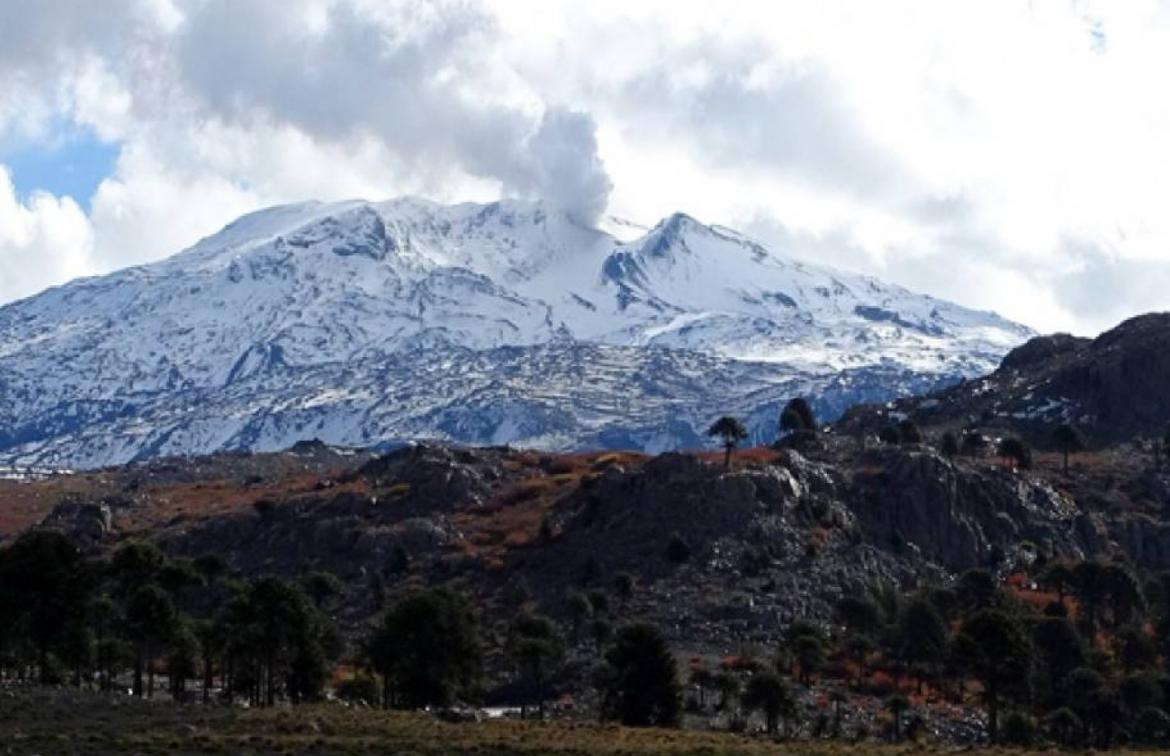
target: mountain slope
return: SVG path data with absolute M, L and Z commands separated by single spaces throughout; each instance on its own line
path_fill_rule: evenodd
M 795 392 L 813 396 L 826 415 L 837 415 L 853 401 L 888 398 L 985 372 L 1030 332 L 993 314 L 975 312 L 866 278 L 787 260 L 734 233 L 674 214 L 637 238 L 622 241 L 533 202 L 444 206 L 410 198 L 386 202 L 303 203 L 252 213 L 169 260 L 63 286 L 0 309 L 0 461 L 23 465 L 102 465 L 160 453 L 279 447 L 313 435 L 332 442 L 366 444 L 417 437 L 568 447 L 586 445 L 639 446 L 656 450 L 696 444 L 711 414 L 732 410 L 751 418 L 757 437 L 771 435 L 777 405 Z
M 1162 440 L 1170 425 L 1170 397 L 1165 390 L 1170 380 L 1170 313 L 1151 313 L 1129 319 L 1092 340 L 1063 334 L 1036 337 L 1008 353 L 997 370 L 977 380 L 965 382 L 927 396 L 903 399 L 886 406 L 859 406 L 842 420 L 841 427 L 848 432 L 875 429 L 895 418 L 910 417 L 925 427 L 941 429 L 978 429 L 990 432 L 1018 434 L 1044 448 L 1052 448 L 1052 429 L 1065 422 L 1076 426 L 1091 444 L 1098 446 L 1133 440 L 1136 436 Z

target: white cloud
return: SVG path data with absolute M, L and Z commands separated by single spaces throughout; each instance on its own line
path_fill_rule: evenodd
M 647 223 L 676 210 L 750 231 L 787 253 L 856 269 L 977 307 L 992 308 L 1037 327 L 1092 332 L 1141 309 L 1157 307 L 1170 267 L 1170 218 L 1161 207 L 1170 192 L 1170 99 L 1160 75 L 1170 68 L 1170 11 L 1156 2 L 868 3 L 827 0 L 813 4 L 672 2 L 461 2 L 140 0 L 114 4 L 47 0 L 0 5 L 0 137 L 51 138 L 52 124 L 71 120 L 122 146 L 115 172 L 95 193 L 88 219 L 67 200 L 36 196 L 0 217 L 0 271 L 24 269 L 32 250 L 60 242 L 59 262 L 19 285 L 0 283 L 0 299 L 74 274 L 161 258 L 255 207 L 282 201 L 417 193 L 448 201 L 511 195 L 543 196 L 585 218 L 606 210 Z M 13 243 L 50 208 L 69 217 L 56 241 Z
M 15 299 L 30 295 L 48 286 L 91 272 L 91 253 L 93 241 L 90 225 L 84 213 L 72 199 L 54 197 L 45 193 L 35 193 L 25 202 L 16 196 L 7 169 L 0 165 L 0 300 Z

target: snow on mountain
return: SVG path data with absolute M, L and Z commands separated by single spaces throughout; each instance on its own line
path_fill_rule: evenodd
M 759 440 L 774 435 L 775 410 L 792 394 L 812 395 L 822 412 L 833 416 L 855 401 L 881 399 L 988 372 L 1005 352 L 1032 334 L 995 315 L 965 309 L 868 278 L 787 260 L 737 233 L 676 214 L 648 230 L 613 220 L 625 241 L 538 204 L 513 201 L 446 206 L 408 197 L 387 202 L 302 203 L 250 213 L 171 259 L 65 285 L 0 309 L 0 464 L 98 466 L 150 455 L 238 448 L 273 449 L 313 436 L 334 443 L 371 444 L 421 437 L 553 447 L 626 446 L 661 449 L 698 444 L 710 416 L 729 410 L 746 416 Z

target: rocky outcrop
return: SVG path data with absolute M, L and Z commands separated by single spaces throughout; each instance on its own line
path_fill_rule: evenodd
M 1090 339 L 1076 337 L 1066 333 L 1054 334 L 1034 337 L 1023 344 L 1010 351 L 1001 362 L 1001 369 L 1021 370 L 1035 367 L 1055 358 L 1070 354 L 1086 347 L 1092 343 Z
M 989 565 L 995 551 L 1004 554 L 1027 540 L 1047 553 L 1079 556 L 1100 544 L 1089 544 L 1079 531 L 1077 505 L 1047 484 L 1009 470 L 956 465 L 929 450 L 878 449 L 863 455 L 846 496 L 848 504 L 873 543 L 900 553 L 912 550 L 922 557 L 956 570 Z
M 564 519 L 563 528 L 569 536 L 593 540 L 597 531 L 608 534 L 605 559 L 629 545 L 634 551 L 643 551 L 653 546 L 664 552 L 670 535 L 676 532 L 696 547 L 720 537 L 741 537 L 753 530 L 774 529 L 786 510 L 803 495 L 803 487 L 786 468 L 768 465 L 746 470 L 728 471 L 718 464 L 704 461 L 692 455 L 669 453 L 652 459 L 639 469 L 627 471 L 619 467 L 609 467 L 599 476 L 584 482 L 580 489 L 565 505 L 569 513 Z
M 999 369 L 989 375 L 925 396 L 899 400 L 883 405 L 861 405 L 850 410 L 836 427 L 848 434 L 869 433 L 907 416 L 929 432 L 981 427 L 995 435 L 1020 435 L 1041 449 L 1052 448 L 1052 431 L 1058 424 L 1076 424 L 1091 445 L 1103 447 L 1140 438 L 1161 438 L 1170 424 L 1170 338 L 1170 313 L 1154 313 L 1132 318 L 1092 340 L 1061 334 L 1034 338 L 1006 355 Z
M 477 450 L 431 445 L 412 445 L 372 460 L 361 467 L 355 475 L 369 480 L 375 488 L 397 490 L 403 500 L 400 504 L 420 512 L 450 511 L 482 504 L 490 495 L 493 484 L 503 477 L 502 460 L 507 451 L 500 449 L 481 449 Z
M 114 509 L 127 509 L 130 505 L 130 501 L 118 498 L 105 498 L 94 501 L 72 495 L 56 506 L 44 521 L 45 526 L 62 531 L 84 548 L 88 549 L 100 545 L 113 531 Z

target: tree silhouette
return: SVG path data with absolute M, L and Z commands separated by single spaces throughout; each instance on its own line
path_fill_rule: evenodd
M 1070 454 L 1082 451 L 1084 447 L 1084 441 L 1080 433 L 1071 425 L 1066 423 L 1056 427 L 1052 435 L 1053 442 L 1058 451 L 1063 454 L 1063 471 L 1066 476 L 1069 471 L 1069 462 Z
M 113 636 L 115 625 L 119 618 L 119 608 L 109 596 L 101 595 L 90 603 L 90 616 L 95 636 L 98 682 L 100 690 L 108 690 L 112 684 L 114 659 L 114 643 Z
M 698 702 L 700 710 L 704 710 L 706 706 L 706 690 L 714 686 L 715 682 L 714 676 L 712 672 L 704 666 L 697 666 L 691 670 L 689 678 L 689 683 L 697 687 L 699 695 L 699 700 Z
M 1085 656 L 1085 645 L 1072 623 L 1065 617 L 1046 617 L 1036 621 L 1032 628 L 1032 638 L 1043 679 L 1047 686 L 1047 699 L 1056 702 L 1059 692 L 1059 684 L 1070 672 L 1083 664 Z
M 521 677 L 529 686 L 536 701 L 540 720 L 544 718 L 546 693 L 545 688 L 548 677 L 563 655 L 563 647 L 555 626 L 547 617 L 535 614 L 523 614 L 512 622 L 506 645 L 506 650 L 516 665 Z
M 988 730 L 990 740 L 996 743 L 1000 708 L 1004 700 L 1021 701 L 1028 697 L 1032 652 L 1030 640 L 1013 618 L 998 609 L 985 609 L 977 612 L 965 623 L 956 638 L 954 651 L 960 666 L 974 676 L 982 684 L 984 701 L 988 714 Z
M 645 624 L 633 624 L 619 629 L 612 645 L 605 655 L 605 664 L 598 672 L 596 681 L 602 697 L 601 706 L 604 717 L 620 720 L 626 726 L 677 726 L 681 711 L 681 694 L 676 665 L 664 638 L 655 627 Z
M 988 445 L 988 440 L 986 436 L 976 431 L 968 431 L 962 434 L 961 445 L 961 451 L 971 459 L 983 453 Z
M 210 702 L 210 693 L 213 683 L 214 668 L 216 659 L 222 655 L 227 644 L 222 625 L 210 620 L 197 620 L 192 627 L 199 646 L 199 653 L 202 664 L 202 700 L 204 704 Z
M 1063 602 L 1067 592 L 1074 584 L 1073 570 L 1064 562 L 1053 562 L 1046 566 L 1039 578 L 1040 584 L 1049 589 L 1057 592 L 1059 601 Z
M 1104 566 L 1098 561 L 1084 561 L 1075 565 L 1072 570 L 1072 585 L 1074 593 L 1080 605 L 1079 617 L 1090 635 L 1094 635 L 1098 631 L 1100 614 L 1104 611 L 1107 594 L 1107 590 Z
M 1008 437 L 1001 440 L 997 448 L 997 453 L 1004 461 L 1022 469 L 1029 469 L 1033 463 L 1030 449 L 1020 438 Z
M 945 621 L 936 608 L 926 599 L 920 596 L 911 600 L 905 605 L 899 618 L 900 654 L 909 664 L 936 671 L 943 661 L 947 648 L 949 632 Z M 923 685 L 919 676 L 919 692 Z
M 778 720 L 783 717 L 786 723 L 795 714 L 796 702 L 789 688 L 779 676 L 770 672 L 754 674 L 748 682 L 741 699 L 742 705 L 750 711 L 757 710 L 763 713 L 768 734 L 775 733 Z
M 168 593 L 156 585 L 144 585 L 137 589 L 129 598 L 126 610 L 126 622 L 128 635 L 135 645 L 136 651 L 133 690 L 135 696 L 142 697 L 144 693 L 142 677 L 144 668 L 148 676 L 148 686 L 145 690 L 146 697 L 152 697 L 154 688 L 155 658 L 160 647 L 170 639 L 178 621 L 178 613 Z
M 801 684 L 807 686 L 811 685 L 811 677 L 819 671 L 825 660 L 825 651 L 823 642 L 817 635 L 801 634 L 791 641 L 792 651 L 799 669 L 799 677 Z
M 948 431 L 944 433 L 941 440 L 940 451 L 945 458 L 951 459 L 958 455 L 960 450 L 958 440 L 953 432 Z
M 885 700 L 885 707 L 891 714 L 893 718 L 892 725 L 892 739 L 896 742 L 901 741 L 901 722 L 903 713 L 909 708 L 909 702 L 902 694 L 896 693 Z
M 388 610 L 367 640 L 367 652 L 375 670 L 383 679 L 385 705 L 413 708 L 448 705 L 461 696 L 470 693 L 479 681 L 482 668 L 480 641 L 476 622 L 468 602 L 457 594 L 441 589 L 415 592 L 401 599 Z
M 109 565 L 109 575 L 116 583 L 119 595 L 128 597 L 141 587 L 157 583 L 159 574 L 166 563 L 166 557 L 158 547 L 152 543 L 140 541 L 132 541 L 122 545 L 114 552 Z
M 739 420 L 730 416 L 724 416 L 714 422 L 708 430 L 707 435 L 711 437 L 719 437 L 725 452 L 725 467 L 730 467 L 731 454 L 740 442 L 748 438 L 747 430 Z
M 780 417 L 780 431 L 789 433 L 805 431 L 817 431 L 817 421 L 809 403 L 806 399 L 798 397 L 789 401 L 784 408 Z
M 69 629 L 83 610 L 90 585 L 83 574 L 82 559 L 77 549 L 64 535 L 51 531 L 33 530 L 22 535 L 2 553 L 0 560 L 0 615 L 6 616 L 9 622 L 24 627 L 35 651 L 38 677 L 42 683 L 50 682 L 50 654 L 66 642 Z
M 167 670 L 172 698 L 180 702 L 185 696 L 187 680 L 195 676 L 199 659 L 199 642 L 191 623 L 180 619 L 176 624 L 170 640 L 170 649 L 167 659 Z

